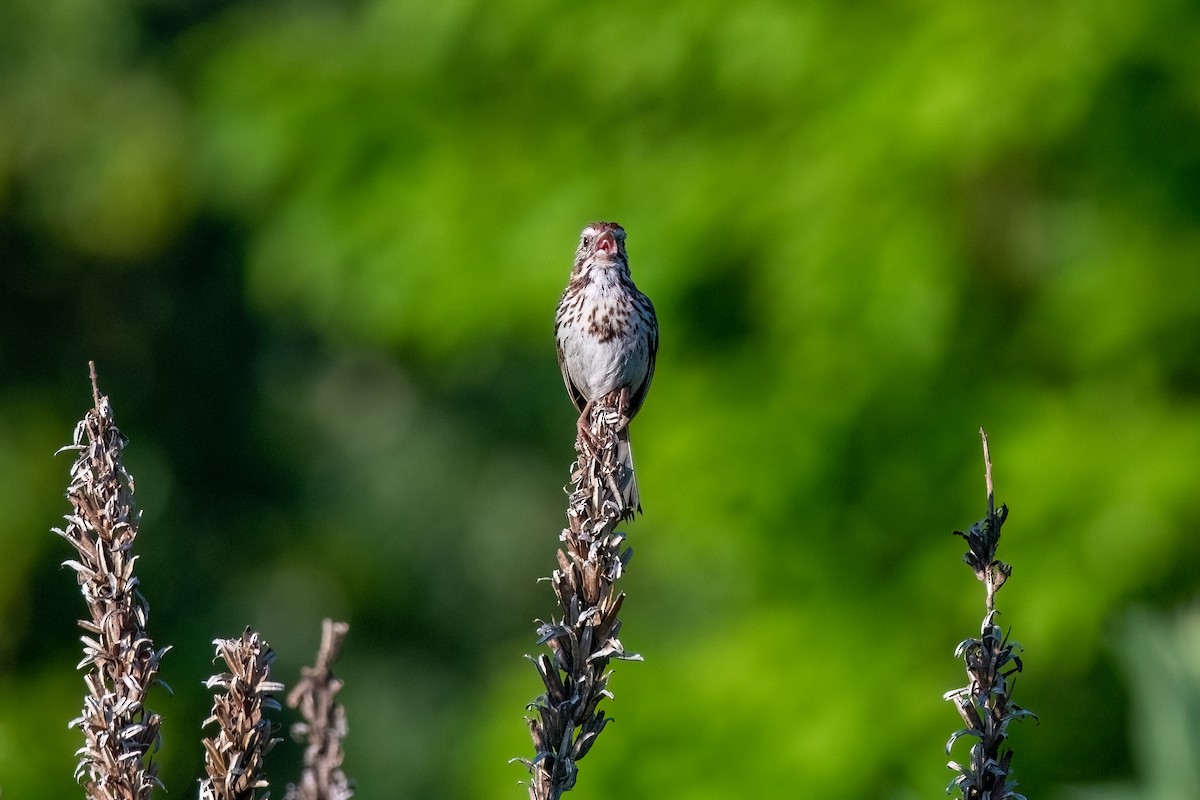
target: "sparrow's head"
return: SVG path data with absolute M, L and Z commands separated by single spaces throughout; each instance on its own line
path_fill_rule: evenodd
M 578 267 L 589 262 L 600 266 L 616 263 L 627 266 L 627 256 L 625 246 L 626 231 L 618 224 L 613 222 L 596 222 L 588 225 L 581 234 L 575 262 Z

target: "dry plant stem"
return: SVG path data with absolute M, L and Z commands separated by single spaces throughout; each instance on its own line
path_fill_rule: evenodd
M 345 709 L 335 700 L 344 683 L 333 676 L 331 668 L 339 653 L 349 628 L 347 623 L 324 619 L 322 630 L 322 639 L 315 666 L 303 668 L 301 679 L 286 698 L 289 707 L 299 710 L 304 721 L 293 725 L 291 732 L 294 740 L 306 742 L 303 772 L 299 784 L 289 785 L 285 800 L 347 800 L 353 796 L 353 791 L 341 767 L 344 757 L 342 742 L 347 732 Z
M 577 456 L 567 514 L 568 525 L 560 536 L 563 546 L 557 553 L 559 567 L 550 578 L 562 617 L 538 625 L 538 641 L 550 650 L 533 660 L 547 691 L 528 707 L 536 716 L 527 719 L 536 752 L 534 759 L 519 759 L 530 770 L 529 795 L 532 800 L 553 800 L 576 785 L 577 767 L 609 720 L 598 707 L 604 697 L 612 697 L 607 688 L 610 659 L 640 660 L 640 656 L 626 652 L 618 637 L 621 625 L 618 615 L 624 596 L 615 588 L 632 554 L 623 534 L 614 530 L 629 511 L 623 506 L 620 488 L 626 479 L 618 455 L 618 431 L 628 423 L 625 393 L 612 393 L 589 405 L 587 431 L 581 430 L 576 442 Z
M 63 448 L 78 450 L 67 495 L 74 512 L 66 517 L 66 529 L 53 529 L 76 549 L 79 559 L 63 562 L 74 570 L 90 616 L 78 623 L 83 630 L 84 656 L 78 667 L 88 669 L 84 678 L 87 689 L 81 716 L 70 723 L 84 733 L 85 745 L 76 752 L 80 759 L 75 773 L 92 800 L 141 800 L 149 797 L 158 781 L 149 754 L 159 740 L 160 718 L 144 706 L 147 692 L 155 682 L 161 658 L 168 648 L 156 651 L 146 629 L 149 607 L 137 588 L 133 549 L 141 516 L 134 509 L 134 483 L 122 464 L 122 451 L 128 442 L 115 425 L 111 405 L 98 389 L 94 364 L 89 363 L 94 405 L 76 427 L 73 445 Z
M 1005 746 L 1008 726 L 1014 720 L 1034 715 L 1011 701 L 1014 675 L 1022 670 L 1018 644 L 1010 642 L 996 623 L 995 595 L 1011 575 L 1011 567 L 995 558 L 1002 526 L 1007 517 L 1007 506 L 995 507 L 991 460 L 986 433 L 980 429 L 984 452 L 987 511 L 984 519 L 974 524 L 967 533 L 954 531 L 968 541 L 969 551 L 963 558 L 985 586 L 985 614 L 979 639 L 968 639 L 959 644 L 954 655 L 964 660 L 968 678 L 968 686 L 946 693 L 945 699 L 953 701 L 966 726 L 953 734 L 945 746 L 948 755 L 958 738 L 966 736 L 979 739 L 971 748 L 969 762 L 964 765 L 952 760 L 948 765 L 956 774 L 947 789 L 947 794 L 958 788 L 966 800 L 988 800 L 1025 799 L 1015 791 L 1016 782 L 1008 779 L 1013 751 Z
M 270 720 L 264 717 L 264 710 L 279 710 L 280 706 L 271 693 L 283 692 L 284 685 L 270 680 L 270 666 L 274 659 L 273 650 L 248 627 L 239 639 L 215 640 L 217 656 L 223 659 L 229 671 L 215 675 L 206 681 L 206 687 L 224 690 L 215 696 L 211 715 L 203 724 L 219 726 L 216 735 L 203 740 L 207 778 L 201 782 L 199 796 L 201 800 L 265 800 L 269 795 L 264 766 L 265 756 L 279 740 L 271 737 L 272 727 Z
M 993 559 L 999 540 L 1000 530 L 1004 520 L 998 517 L 995 507 L 993 476 L 989 445 L 986 433 L 982 427 L 980 429 L 985 466 L 985 482 L 987 501 L 987 512 L 986 521 L 988 529 L 994 531 L 994 539 L 991 545 L 989 567 L 985 574 L 986 598 L 986 607 L 988 612 L 995 611 L 995 594 L 1011 572 L 1011 568 Z M 1007 516 L 1006 506 L 1003 510 L 1003 516 Z M 996 569 L 990 568 L 994 562 Z

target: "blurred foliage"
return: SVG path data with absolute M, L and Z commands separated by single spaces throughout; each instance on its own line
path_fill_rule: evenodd
M 93 357 L 124 432 L 144 514 L 139 568 L 157 643 L 176 646 L 163 663 L 164 781 L 177 797 L 199 776 L 211 642 L 253 624 L 277 650 L 283 681 L 315 654 L 323 614 L 347 618 L 348 769 L 365 797 L 523 797 L 510 758 L 531 750 L 520 712 L 536 691 L 532 618 L 551 613 L 547 575 L 561 524 L 574 421 L 553 360 L 550 324 L 578 231 L 590 219 L 617 219 L 627 228 L 635 278 L 657 305 L 663 336 L 655 387 L 633 430 L 647 515 L 635 522 L 623 641 L 648 661 L 617 669 L 612 726 L 583 763 L 575 797 L 781 795 L 906 798 L 939 793 L 949 778 L 941 745 L 959 722 L 940 694 L 961 682 L 952 647 L 977 629 L 983 598 L 949 533 L 981 516 L 984 501 L 977 426 L 991 433 L 998 498 L 1013 510 L 999 554 L 1016 569 L 998 604 L 1026 653 L 1015 699 L 1043 720 L 1014 731 L 1015 774 L 1030 797 L 1063 797 L 1076 784 L 1127 780 L 1135 771 L 1120 664 L 1156 652 L 1136 636 L 1113 648 L 1111 630 L 1130 604 L 1169 609 L 1198 595 L 1200 398 L 1200 9 L 1187 2 L 803 3 L 608 4 L 267 0 L 8 0 L 0 5 L 0 492 L 0 784 L 7 797 L 70 797 L 79 685 L 74 618 L 83 610 L 51 526 L 62 512 L 69 457 L 51 458 L 89 404 L 85 361 Z M 280 791 L 300 748 L 283 746 L 269 768 Z
M 1141 609 L 1129 614 L 1123 621 L 1116 641 L 1132 686 L 1132 725 L 1135 735 L 1136 782 L 1082 789 L 1069 795 L 1078 800 L 1173 800 L 1200 795 L 1200 717 L 1200 609 L 1193 605 L 1169 621 Z

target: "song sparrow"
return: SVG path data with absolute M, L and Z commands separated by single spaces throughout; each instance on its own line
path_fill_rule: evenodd
M 586 441 L 592 404 L 612 392 L 621 391 L 626 420 L 631 420 L 644 402 L 654 371 L 659 336 L 656 315 L 651 301 L 638 290 L 631 279 L 625 245 L 626 232 L 620 225 L 610 222 L 591 223 L 582 231 L 570 278 L 556 311 L 555 326 L 558 359 L 568 393 L 581 415 L 578 423 L 580 434 Z M 642 511 L 635 479 L 627 425 L 621 425 L 618 434 L 618 456 L 626 471 L 622 491 L 625 508 Z

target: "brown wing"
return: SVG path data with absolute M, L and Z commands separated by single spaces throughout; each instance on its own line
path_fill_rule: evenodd
M 631 389 L 630 396 L 630 408 L 628 413 L 630 420 L 637 414 L 647 395 L 654 374 L 659 343 L 659 337 L 657 319 L 652 302 L 644 294 L 640 296 L 645 303 L 650 323 L 647 336 L 648 356 L 648 366 L 644 379 L 638 386 Z
M 582 412 L 586 402 L 581 393 L 571 380 L 567 367 L 561 343 L 556 341 L 556 349 L 557 357 L 564 383 L 570 398 L 578 411 Z

